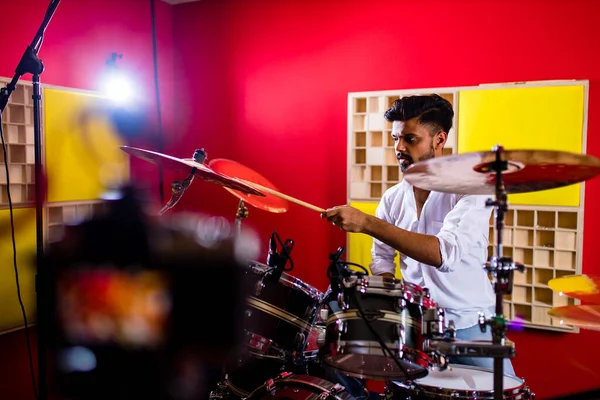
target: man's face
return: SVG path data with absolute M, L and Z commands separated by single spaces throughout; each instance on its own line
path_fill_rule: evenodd
M 437 135 L 431 136 L 430 131 L 427 127 L 418 123 L 416 118 L 405 121 L 393 121 L 391 134 L 395 144 L 395 151 L 402 172 L 404 173 L 409 166 L 418 161 L 423 161 L 432 158 L 436 156 L 434 148 L 434 139 Z

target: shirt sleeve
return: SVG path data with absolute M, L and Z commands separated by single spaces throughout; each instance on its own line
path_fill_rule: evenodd
M 374 238 L 373 241 L 373 245 L 371 250 L 372 258 L 372 262 L 369 267 L 373 275 L 380 275 L 387 272 L 387 273 L 395 274 L 395 258 L 397 255 L 396 250 L 379 240 Z M 393 224 L 393 221 L 389 213 L 389 209 L 391 205 L 391 200 L 384 194 L 376 210 L 376 217 L 385 221 Z
M 489 223 L 492 208 L 486 206 L 486 201 L 488 197 L 475 195 L 462 195 L 457 202 L 455 206 L 445 217 L 442 228 L 436 236 L 439 240 L 442 263 L 438 270 L 442 272 L 451 272 L 454 266 L 474 247 L 483 245 L 487 246 L 488 241 Z

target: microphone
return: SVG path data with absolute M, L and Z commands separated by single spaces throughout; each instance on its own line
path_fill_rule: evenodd
M 327 274 L 330 280 L 331 286 L 331 295 L 336 295 L 342 292 L 342 279 L 351 276 L 352 273 L 346 265 L 341 265 L 340 260 L 341 256 L 344 251 L 344 247 L 340 246 L 337 251 L 329 255 L 329 259 L 331 260 L 331 264 L 329 266 Z
M 273 268 L 270 274 L 270 278 L 275 281 L 278 282 L 281 276 L 285 269 L 285 266 L 290 259 L 290 255 L 293 248 L 294 244 L 293 240 L 287 239 L 283 245 L 282 253 L 277 252 L 277 243 L 275 239 L 278 235 L 276 231 L 273 231 L 270 238 L 269 243 L 269 249 L 267 257 L 267 265 Z

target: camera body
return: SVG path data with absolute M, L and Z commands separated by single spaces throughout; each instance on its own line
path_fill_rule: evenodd
M 149 399 L 193 399 L 206 392 L 206 375 L 208 371 L 235 359 L 243 339 L 244 286 L 242 282 L 247 258 L 253 250 L 252 244 L 237 236 L 224 219 L 184 215 L 172 218 L 148 216 L 133 190 L 126 188 L 118 199 L 106 201 L 104 213 L 79 224 L 65 227 L 63 239 L 48 246 L 43 265 L 47 280 L 49 321 L 47 325 L 59 391 L 70 399 L 140 398 Z

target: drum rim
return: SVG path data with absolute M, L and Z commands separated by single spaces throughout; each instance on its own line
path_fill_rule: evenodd
M 410 380 L 404 381 L 390 380 L 394 385 L 401 388 L 416 391 L 421 391 L 425 394 L 436 394 L 450 396 L 450 395 L 469 398 L 473 396 L 492 396 L 493 399 L 493 390 L 467 389 L 462 389 L 446 388 L 421 382 L 413 382 Z M 503 373 L 503 377 L 513 379 L 519 382 L 519 386 L 511 388 L 503 387 L 503 396 L 509 396 L 519 394 L 528 393 L 529 389 L 524 379 L 512 374 Z M 464 370 L 471 370 L 493 374 L 493 370 L 487 368 L 475 366 L 459 364 L 449 364 L 448 368 Z M 430 376 L 428 375 L 417 379 L 425 379 Z M 421 389 L 416 389 L 417 386 Z
M 282 272 L 279 282 L 286 286 L 291 287 L 300 291 L 308 295 L 312 300 L 320 301 L 324 298 L 324 294 L 313 286 L 285 272 Z M 248 266 L 254 272 L 259 271 L 262 275 L 267 270 L 273 268 L 257 261 L 251 261 Z
M 338 363 L 333 360 L 331 355 L 326 355 L 321 358 L 323 363 L 325 363 L 330 368 L 339 372 L 356 378 L 363 379 L 368 379 L 390 381 L 395 382 L 394 379 L 389 376 L 383 376 L 383 375 L 371 372 L 357 372 L 353 370 L 347 368 L 343 368 L 343 364 Z M 415 374 L 403 374 L 402 378 L 408 380 L 413 380 L 420 379 L 427 376 L 429 372 L 427 368 L 421 366 L 422 370 Z M 407 362 L 409 360 L 398 360 Z M 383 358 L 385 357 L 379 356 Z

